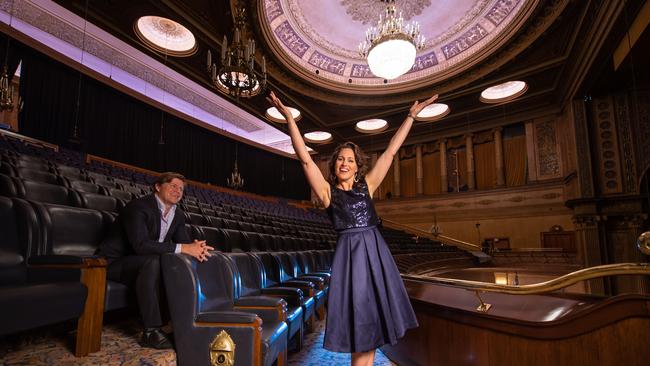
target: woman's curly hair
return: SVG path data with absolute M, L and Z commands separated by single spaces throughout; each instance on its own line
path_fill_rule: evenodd
M 356 163 L 358 168 L 357 177 L 360 181 L 366 174 L 368 170 L 368 158 L 363 152 L 359 146 L 352 142 L 348 141 L 337 146 L 330 158 L 328 163 L 329 171 L 329 175 L 328 180 L 330 184 L 334 185 L 338 184 L 335 169 L 336 161 L 341 150 L 345 148 L 348 148 L 352 150 L 354 154 Z

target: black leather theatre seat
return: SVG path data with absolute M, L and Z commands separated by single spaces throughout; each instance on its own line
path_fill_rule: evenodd
M 83 313 L 88 289 L 79 281 L 79 272 L 75 270 L 53 269 L 46 270 L 27 266 L 27 262 L 40 237 L 37 216 L 28 202 L 15 198 L 0 197 L 0 225 L 3 239 L 0 243 L 0 310 L 0 335 L 10 334 L 40 326 L 77 318 Z
M 174 333 L 178 365 L 210 365 L 210 345 L 221 331 L 225 331 L 235 344 L 234 358 L 235 364 L 243 366 L 254 365 L 270 366 L 277 360 L 278 365 L 284 364 L 288 339 L 288 328 L 285 322 L 286 316 L 286 302 L 282 299 L 266 297 L 238 298 L 234 288 L 234 279 L 228 258 L 214 251 L 212 256 L 205 262 L 199 263 L 192 258 L 182 254 L 166 254 L 162 256 L 162 269 L 171 318 L 174 325 Z
M 281 265 L 276 257 L 270 252 L 249 253 L 249 255 L 254 256 L 262 266 L 264 275 L 262 285 L 262 289 L 270 289 L 280 287 L 287 287 L 301 289 L 304 299 L 302 304 L 303 310 L 303 317 L 304 323 L 311 327 L 313 323 L 318 298 L 316 296 L 318 292 L 314 283 L 307 281 L 293 281 L 287 280 L 282 282 L 279 275 Z
M 257 257 L 244 253 L 229 253 L 225 255 L 230 259 L 235 280 L 235 287 L 239 294 L 240 298 L 252 296 L 267 296 L 278 297 L 284 299 L 288 305 L 286 322 L 289 328 L 289 338 L 295 340 L 296 348 L 299 351 L 302 345 L 303 329 L 303 325 L 304 319 L 302 306 L 304 302 L 304 297 L 302 292 L 299 288 L 283 287 L 279 287 L 267 289 L 262 288 L 263 279 L 265 276 L 263 268 Z

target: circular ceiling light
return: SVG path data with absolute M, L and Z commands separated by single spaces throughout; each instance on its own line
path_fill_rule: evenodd
M 138 19 L 134 25 L 134 30 L 139 39 L 149 47 L 158 52 L 162 52 L 172 56 L 182 57 L 194 54 L 197 50 L 197 44 L 194 35 L 184 26 L 172 20 L 166 18 L 155 16 L 143 16 Z
M 305 132 L 304 137 L 307 142 L 319 144 L 323 144 L 331 142 L 333 140 L 332 135 L 331 133 L 323 131 L 314 131 L 312 132 L 306 133 Z
M 283 115 L 274 107 L 272 107 L 267 109 L 266 114 L 265 114 L 268 119 L 274 122 L 286 124 L 287 122 Z M 294 119 L 294 121 L 298 122 L 302 116 L 300 111 L 295 108 L 291 107 L 287 107 L 291 113 Z
M 480 102 L 492 104 L 511 101 L 522 95 L 527 91 L 528 87 L 526 83 L 522 81 L 510 81 L 487 88 L 481 93 Z
M 441 119 L 450 113 L 450 109 L 447 104 L 439 103 L 434 103 L 427 106 L 420 111 L 414 118 L 418 121 L 424 121 L 428 122 L 437 120 Z
M 384 131 L 388 128 L 388 121 L 381 119 L 371 119 L 357 122 L 355 128 L 358 132 L 365 133 L 376 133 Z

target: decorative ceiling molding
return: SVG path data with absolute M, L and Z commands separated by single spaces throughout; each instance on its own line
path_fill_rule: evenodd
M 523 26 L 537 4 L 539 0 L 482 0 L 463 4 L 469 8 L 446 29 L 437 30 L 427 17 L 436 10 L 426 1 L 419 1 L 412 16 L 423 11 L 427 16 L 421 19 L 423 35 L 430 37 L 425 48 L 416 58 L 413 68 L 406 74 L 388 83 L 372 75 L 365 60 L 361 59 L 349 41 L 350 30 L 346 29 L 345 38 L 335 30 L 323 34 L 323 29 L 341 29 L 341 20 L 330 20 L 336 16 L 318 17 L 320 24 L 314 21 L 314 12 L 320 12 L 318 6 L 295 0 L 258 0 L 258 16 L 262 33 L 273 52 L 282 64 L 308 82 L 322 87 L 353 94 L 373 92 L 389 93 L 415 89 L 441 81 L 467 70 L 483 60 L 507 42 Z M 344 13 L 352 8 L 339 9 L 351 3 L 342 2 L 327 8 L 328 12 Z M 348 15 L 351 29 L 356 30 L 361 23 L 355 24 L 354 17 L 362 19 L 362 15 Z M 359 41 L 363 35 L 363 31 L 359 30 Z M 435 34 L 432 38 L 427 32 Z

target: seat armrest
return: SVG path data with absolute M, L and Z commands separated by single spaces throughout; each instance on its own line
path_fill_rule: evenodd
M 225 324 L 225 326 L 232 325 L 244 325 L 257 326 L 258 322 L 261 324 L 261 319 L 254 314 L 237 311 L 220 311 L 218 312 L 205 312 L 197 314 L 195 319 L 195 323 L 200 323 L 205 326 L 216 326 L 220 324 Z
M 315 285 L 311 282 L 307 281 L 291 280 L 289 281 L 283 282 L 281 283 L 282 287 L 292 287 L 300 289 L 303 293 L 305 297 L 313 297 L 315 293 Z
M 276 288 L 269 288 L 261 289 L 260 294 L 268 296 L 281 297 L 291 306 L 301 306 L 303 302 L 303 294 L 302 290 L 298 288 L 284 287 L 278 287 Z
M 86 268 L 107 267 L 107 260 L 102 257 L 86 257 L 70 255 L 41 255 L 37 256 L 32 256 L 28 258 L 28 266 L 32 267 L 53 268 L 59 267 L 64 268 Z
M 268 297 L 264 296 L 251 296 L 249 297 L 240 297 L 235 303 L 234 309 L 239 311 L 253 313 L 259 315 L 263 321 L 268 322 L 285 321 L 287 317 L 287 302 L 281 298 Z
M 237 299 L 234 304 L 236 306 L 253 306 L 274 307 L 281 305 L 282 300 L 281 298 L 277 298 L 265 296 L 245 296 Z

